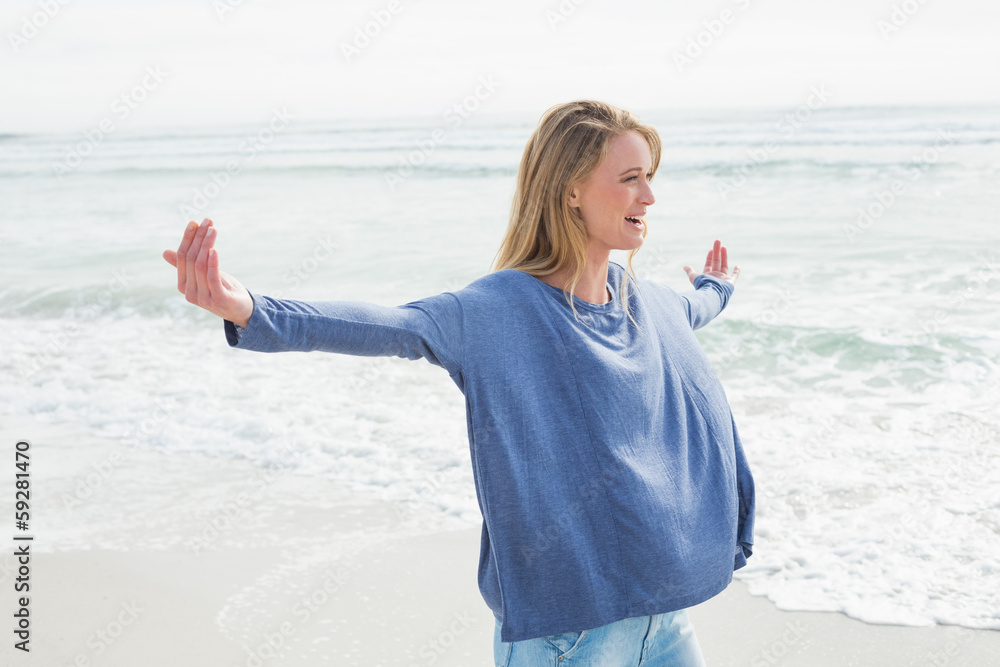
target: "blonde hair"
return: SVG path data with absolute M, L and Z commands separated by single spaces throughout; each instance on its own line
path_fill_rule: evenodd
M 568 204 L 572 188 L 588 178 L 606 158 L 610 141 L 629 131 L 638 132 L 648 143 L 652 158 L 652 174 L 657 171 L 661 154 L 661 141 L 655 128 L 642 124 L 629 112 L 606 103 L 586 100 L 556 105 L 547 111 L 527 143 L 520 163 L 507 232 L 494 259 L 494 270 L 517 269 L 536 277 L 547 276 L 569 267 L 570 275 L 563 292 L 575 316 L 579 317 L 573 299 L 574 289 L 583 274 L 587 259 L 588 237 L 583 218 Z M 627 289 L 630 275 L 635 280 L 632 259 L 639 247 L 630 251 L 628 257 L 628 274 L 624 276 L 620 286 L 621 301 L 630 320 L 638 326 L 628 309 Z M 644 225 L 641 237 L 647 233 Z

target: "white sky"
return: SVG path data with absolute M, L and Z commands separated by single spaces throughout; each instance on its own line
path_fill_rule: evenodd
M 527 113 L 532 120 L 554 103 L 580 98 L 600 98 L 641 113 L 655 109 L 794 107 L 806 100 L 811 86 L 823 84 L 833 95 L 831 106 L 882 104 L 1000 104 L 1000 3 L 987 0 L 705 0 L 507 0 L 490 4 L 463 0 L 395 0 L 401 9 L 362 52 L 348 63 L 340 47 L 391 0 L 348 2 L 301 0 L 65 0 L 4 0 L 0 13 L 0 132 L 85 130 L 109 115 L 115 99 L 141 82 L 147 66 L 159 66 L 168 76 L 121 124 L 131 128 L 222 123 L 260 123 L 277 107 L 288 108 L 298 120 L 423 114 L 436 117 L 476 89 L 478 77 L 491 77 L 501 85 L 483 104 L 480 114 Z M 694 62 L 679 72 L 673 56 L 726 9 L 733 19 Z M 885 40 L 876 25 L 904 4 L 915 12 Z M 43 24 L 32 38 L 13 46 L 33 18 Z M 573 9 L 553 30 L 545 12 Z M 47 2 L 60 8 L 51 18 L 41 13 Z M 220 20 L 215 6 L 237 5 Z

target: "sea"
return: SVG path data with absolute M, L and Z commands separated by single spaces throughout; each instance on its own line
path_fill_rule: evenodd
M 538 116 L 458 116 L 303 122 L 276 108 L 249 126 L 141 130 L 92 128 L 67 134 L 0 134 L 0 419 L 24 418 L 75 428 L 143 451 L 281 466 L 363 497 L 398 503 L 424 531 L 479 526 L 462 395 L 444 370 L 421 361 L 308 353 L 261 354 L 229 348 L 220 319 L 187 303 L 161 253 L 177 246 L 188 220 L 213 219 L 222 269 L 259 294 L 306 300 L 362 300 L 392 306 L 462 287 L 489 272 L 507 223 L 517 164 Z M 638 279 L 691 290 L 683 265 L 696 266 L 717 238 L 742 271 L 728 309 L 696 334 L 726 390 L 757 484 L 755 553 L 735 576 L 782 609 L 837 611 L 870 623 L 1000 629 L 1000 136 L 1000 109 L 991 107 L 803 107 L 779 109 L 642 112 L 664 140 L 645 241 L 633 263 Z M 101 535 L 102 548 L 133 549 L 138 531 L 126 512 L 92 515 L 86 531 L 66 517 L 52 520 L 41 550 L 86 549 L 88 536 Z

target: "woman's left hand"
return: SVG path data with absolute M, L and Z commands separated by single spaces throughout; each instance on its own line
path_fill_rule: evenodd
M 733 268 L 732 274 L 728 274 L 728 261 L 726 248 L 722 246 L 720 240 L 715 240 L 713 249 L 709 251 L 706 260 L 705 266 L 702 273 L 729 282 L 735 286 L 740 270 L 738 265 Z M 701 274 L 697 273 L 689 266 L 683 266 L 685 271 L 693 285 L 696 278 Z

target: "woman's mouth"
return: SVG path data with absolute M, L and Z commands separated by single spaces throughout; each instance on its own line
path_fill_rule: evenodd
M 626 216 L 625 219 L 628 223 L 632 225 L 638 229 L 643 229 L 644 225 L 643 221 L 637 217 Z

